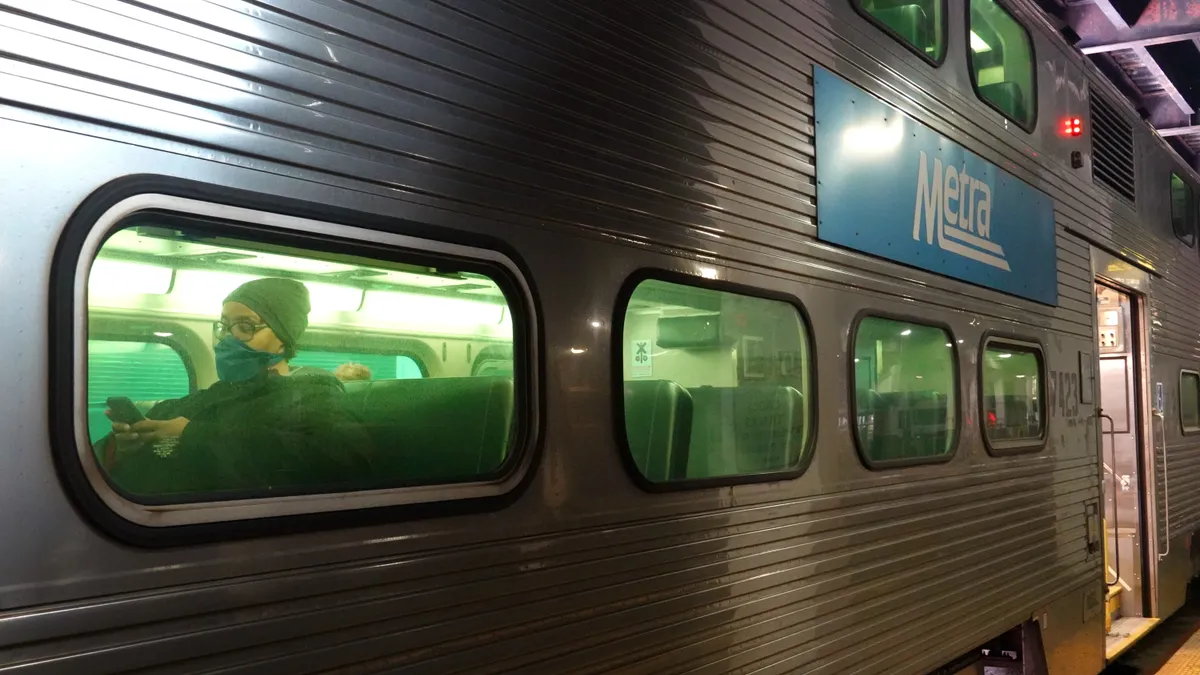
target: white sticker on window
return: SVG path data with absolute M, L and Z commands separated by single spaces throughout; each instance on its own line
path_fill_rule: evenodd
M 630 355 L 631 361 L 631 377 L 651 377 L 653 373 L 652 360 L 652 340 L 648 339 L 633 339 L 631 343 Z

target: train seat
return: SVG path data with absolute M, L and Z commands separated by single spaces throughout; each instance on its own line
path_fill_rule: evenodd
M 514 393 L 512 378 L 504 377 L 465 377 L 459 378 L 403 379 L 351 382 L 346 384 L 346 408 L 360 419 L 370 434 L 375 446 L 372 457 L 374 478 L 382 482 L 412 484 L 441 483 L 475 479 L 498 468 L 507 456 L 513 415 Z
M 637 380 L 624 382 L 624 402 L 626 433 L 632 457 L 643 475 L 651 481 L 660 482 L 683 479 L 686 474 L 689 441 L 693 422 L 693 406 L 691 397 L 685 389 L 676 383 L 668 380 Z
M 689 479 L 764 472 L 795 465 L 803 448 L 803 396 L 793 387 L 771 385 L 744 385 L 737 387 L 699 387 L 688 389 L 693 399 L 694 413 L 686 475 Z
M 869 426 L 865 431 L 860 427 L 859 436 L 864 445 L 871 448 L 870 455 L 874 460 L 891 460 L 938 455 L 944 451 L 950 429 L 946 422 L 949 412 L 947 396 L 933 391 L 876 392 L 872 390 L 865 403 L 857 412 L 861 424 L 865 421 Z
M 1005 395 L 998 397 L 989 395 L 984 398 L 985 415 L 989 415 L 995 417 L 985 417 L 984 423 L 990 427 L 989 436 L 992 440 L 1003 440 L 1009 438 L 1026 438 L 1034 435 L 1035 420 L 1031 419 L 1029 401 L 1025 396 Z

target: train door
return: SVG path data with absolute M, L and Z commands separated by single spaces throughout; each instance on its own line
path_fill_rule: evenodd
M 1158 622 L 1152 616 L 1149 599 L 1154 595 L 1147 557 L 1150 552 L 1145 490 L 1146 479 L 1143 397 L 1143 342 L 1140 323 L 1141 297 L 1097 281 L 1095 288 L 1098 351 L 1100 446 L 1103 475 L 1104 517 L 1106 536 L 1105 574 L 1107 587 L 1108 634 L 1106 641 L 1107 657 L 1112 660 Z

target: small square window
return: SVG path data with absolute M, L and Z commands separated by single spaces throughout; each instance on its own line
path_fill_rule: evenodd
M 856 440 L 862 457 L 867 466 L 945 461 L 952 455 L 956 438 L 957 406 L 957 376 L 954 341 L 950 333 L 942 328 L 880 317 L 869 316 L 862 319 L 855 330 L 853 363 L 855 398 Z
M 1192 371 L 1182 371 L 1180 377 L 1180 418 L 1182 430 L 1187 433 L 1200 432 L 1200 373 Z
M 1040 447 L 1045 434 L 1044 401 L 1044 368 L 1040 348 L 1006 342 L 993 341 L 985 345 L 981 361 L 980 395 L 983 408 L 982 424 L 989 450 L 995 452 Z
M 1029 33 L 997 0 L 970 0 L 969 25 L 969 57 L 972 80 L 978 96 L 992 107 L 1027 131 L 1031 131 L 1036 123 L 1037 107 L 1036 74 L 1032 43 Z
M 1195 243 L 1195 217 L 1194 201 L 1191 188 L 1185 180 L 1173 172 L 1171 178 L 1171 215 L 1173 231 L 1178 240 L 1190 247 Z

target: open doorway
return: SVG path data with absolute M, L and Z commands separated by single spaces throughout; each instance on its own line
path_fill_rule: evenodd
M 1097 281 L 1095 291 L 1099 364 L 1101 464 L 1103 472 L 1104 518 L 1106 536 L 1105 579 L 1107 586 L 1108 635 L 1106 641 L 1107 656 L 1111 661 L 1158 622 L 1150 614 L 1148 601 L 1153 592 L 1147 573 L 1147 536 L 1150 530 L 1146 521 L 1143 439 L 1142 382 L 1142 335 L 1140 331 L 1140 297 Z

